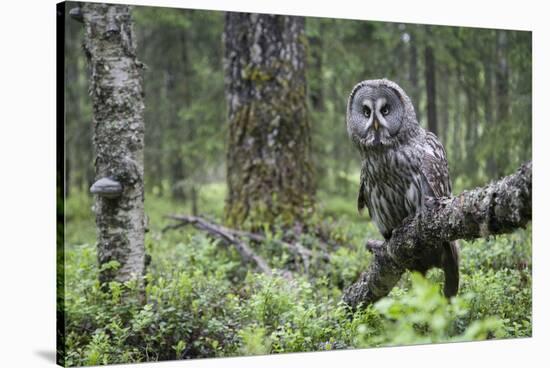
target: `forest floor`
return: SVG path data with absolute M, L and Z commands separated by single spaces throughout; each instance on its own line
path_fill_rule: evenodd
M 340 302 L 342 290 L 356 280 L 369 264 L 371 256 L 364 247 L 365 239 L 381 238 L 366 215 L 357 215 L 354 196 L 318 193 L 319 206 L 314 221 L 329 230 L 329 261 L 318 255 L 328 246 L 310 233 L 300 235 L 300 243 L 314 252 L 308 268 L 275 241 L 284 235 L 268 229 L 266 243 L 249 245 L 267 260 L 274 270 L 292 270 L 292 280 L 278 272 L 271 276 L 255 273 L 250 264 L 244 264 L 236 250 L 190 227 L 163 232 L 163 228 L 173 222 L 164 217 L 169 214 L 191 214 L 190 205 L 150 193 L 146 195 L 145 206 L 150 229 L 146 237 L 146 248 L 152 259 L 146 278 L 147 303 L 143 306 L 131 295 L 135 285 L 108 284 L 109 292 L 103 291 L 97 280 L 98 270 L 95 249 L 95 225 L 92 210 L 93 199 L 86 193 L 73 191 L 66 201 L 64 299 L 66 322 L 65 342 L 67 365 L 89 365 L 209 357 L 325 350 L 531 336 L 531 227 L 507 235 L 461 243 L 461 284 L 458 297 L 448 302 L 441 293 L 442 271 L 432 270 L 425 277 L 407 273 L 389 295 L 374 305 L 352 313 Z M 221 223 L 225 192 L 223 184 L 211 184 L 201 188 L 199 195 L 199 213 L 211 220 Z

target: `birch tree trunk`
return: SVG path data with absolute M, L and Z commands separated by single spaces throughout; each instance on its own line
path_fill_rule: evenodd
M 90 190 L 96 195 L 95 206 L 98 241 L 98 259 L 100 268 L 111 261 L 117 261 L 120 267 L 102 269 L 100 273 L 100 282 L 118 281 L 123 283 L 136 277 L 141 287 L 145 268 L 144 234 L 145 230 L 143 172 L 144 131 L 142 81 L 140 73 L 142 65 L 137 59 L 135 52 L 136 47 L 129 6 L 88 3 L 83 3 L 82 12 L 85 29 L 85 38 L 84 49 L 88 59 L 90 72 L 90 92 L 93 103 L 94 124 L 95 172 L 96 181 Z
M 227 150 L 227 175 L 228 193 L 226 199 L 225 215 L 226 223 L 232 227 L 253 227 L 264 222 L 271 223 L 276 217 L 287 223 L 292 223 L 308 216 L 314 191 L 312 175 L 310 125 L 308 119 L 306 105 L 305 50 L 307 41 L 304 32 L 304 19 L 300 17 L 238 13 L 226 13 L 224 39 L 225 48 L 224 61 L 229 120 L 229 128 Z

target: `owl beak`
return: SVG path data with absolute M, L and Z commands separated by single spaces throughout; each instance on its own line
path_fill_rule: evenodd
M 374 123 L 373 121 L 375 131 L 377 131 L 379 127 L 379 123 L 377 119 L 374 119 Z

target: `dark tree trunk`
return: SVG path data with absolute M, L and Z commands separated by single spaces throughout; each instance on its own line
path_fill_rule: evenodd
M 466 127 L 465 141 L 466 145 L 465 169 L 469 176 L 473 177 L 477 176 L 478 163 L 475 155 L 478 137 L 479 116 L 478 109 L 478 98 L 477 89 L 467 84 L 465 93 L 467 102 Z
M 322 28 L 322 24 L 320 24 L 321 29 L 319 33 L 309 38 L 310 53 L 311 57 L 311 62 L 309 66 L 310 70 L 317 77 L 310 79 L 316 82 L 314 83 L 310 83 L 310 93 L 311 106 L 317 111 L 322 111 L 324 107 L 323 80 L 322 76 L 323 68 L 323 49 Z
M 185 177 L 185 172 L 180 150 L 180 142 L 183 141 L 181 133 L 185 131 L 185 127 L 182 127 L 179 123 L 177 111 L 178 105 L 169 102 L 166 106 L 167 125 L 165 133 L 169 138 L 169 147 L 171 151 L 169 155 L 169 166 L 168 164 L 171 195 L 174 200 L 184 201 L 186 198 L 183 182 Z M 163 86 L 167 101 L 176 101 L 177 95 L 176 90 L 176 86 L 178 79 L 178 74 L 176 70 L 177 66 L 169 64 L 164 71 Z M 185 102 L 182 104 L 185 106 Z
M 470 115 L 468 123 L 467 140 L 467 151 L 469 155 L 468 162 L 469 166 L 467 172 L 472 173 L 472 177 L 476 178 L 478 174 L 479 161 L 475 154 L 478 150 L 478 145 L 480 134 L 479 128 L 482 124 L 482 118 L 480 114 L 480 102 L 484 99 L 483 88 L 480 82 L 479 76 L 481 73 L 481 69 L 476 62 L 469 60 L 466 65 L 466 83 L 468 99 L 468 111 Z
M 174 151 L 171 158 L 172 164 L 171 176 L 172 182 L 172 197 L 183 201 L 187 200 L 188 195 L 184 181 L 186 180 L 190 165 L 186 165 L 186 160 L 188 163 L 190 158 L 184 159 L 180 147 L 182 142 L 192 142 L 194 130 L 193 124 L 182 124 L 178 115 L 178 109 L 174 106 L 171 111 L 170 121 L 169 126 L 171 135 L 175 135 Z M 192 70 L 189 60 L 188 39 L 187 31 L 184 29 L 180 29 L 178 38 L 180 51 L 178 61 L 169 67 L 173 68 L 173 73 L 172 83 L 167 85 L 168 90 L 167 92 L 172 102 L 181 97 L 181 104 L 183 108 L 189 109 L 191 104 L 191 94 L 190 90 L 192 86 L 189 80 L 191 78 Z M 177 95 L 175 92 L 176 83 L 183 83 L 181 95 Z M 175 74 L 179 77 L 176 81 Z
M 453 117 L 452 132 L 452 145 L 453 149 L 448 152 L 453 156 L 449 157 L 448 161 L 457 167 L 461 165 L 463 160 L 461 141 L 461 130 L 460 128 L 463 124 L 462 116 L 463 112 L 461 108 L 461 91 L 458 87 L 452 90 L 453 95 L 454 111 Z M 455 75 L 457 86 L 459 83 L 459 76 L 460 72 L 457 67 Z
M 497 34 L 497 60 L 498 64 L 496 70 L 496 79 L 497 101 L 497 120 L 501 122 L 507 118 L 509 114 L 508 78 L 508 67 L 506 47 L 507 47 L 507 40 L 506 31 L 499 31 Z
M 439 124 L 438 128 L 440 133 L 439 138 L 445 147 L 447 143 L 449 138 L 449 130 L 450 120 L 449 110 L 450 112 L 449 96 L 450 90 L 449 92 L 450 78 L 449 79 L 450 72 L 447 66 L 446 68 L 445 66 L 443 74 L 441 78 L 440 89 L 440 96 L 441 108 L 439 111 L 440 115 Z
M 190 193 L 191 191 L 191 203 L 192 215 L 196 216 L 197 214 L 198 216 L 198 195 L 197 191 L 196 186 L 193 185 L 191 188 Z
M 104 283 L 114 280 L 122 283 L 137 277 L 138 285 L 143 286 L 142 277 L 145 271 L 144 230 L 145 226 L 144 211 L 143 163 L 144 131 L 141 63 L 137 60 L 135 52 L 136 47 L 129 6 L 84 3 L 82 10 L 85 27 L 85 51 L 88 58 L 90 70 L 90 92 L 92 97 L 94 118 L 95 176 L 97 180 L 91 191 L 96 194 L 95 209 L 98 238 L 98 258 L 100 267 L 111 261 L 118 261 L 119 267 L 107 267 L 100 272 L 100 281 Z M 104 178 L 110 178 L 108 187 L 99 180 Z M 120 187 L 111 183 L 119 183 Z
M 171 197 L 177 200 L 185 201 L 187 196 L 185 192 L 184 181 L 185 176 L 184 173 L 184 165 L 179 150 L 175 150 L 171 159 L 172 163 L 170 168 L 171 184 Z
M 309 215 L 314 189 L 312 176 L 310 127 L 306 106 L 305 49 L 304 18 L 298 17 L 236 13 L 226 13 L 224 39 L 225 47 L 224 63 L 226 79 L 226 94 L 228 105 L 229 128 L 227 146 L 227 178 L 228 192 L 226 200 L 225 217 L 227 224 L 234 227 L 252 227 L 262 223 L 270 223 L 277 218 L 288 224 L 300 220 Z
M 497 56 L 496 81 L 496 124 L 504 124 L 509 120 L 510 116 L 509 80 L 508 60 L 507 51 L 507 43 L 508 43 L 506 31 L 497 31 Z M 498 176 L 506 165 L 507 157 L 500 156 L 494 158 L 496 162 L 495 174 Z
M 433 199 L 427 203 L 422 215 L 406 219 L 400 227 L 394 230 L 389 241 L 368 241 L 367 246 L 374 254 L 374 258 L 368 270 L 362 274 L 359 280 L 344 291 L 343 299 L 351 308 L 357 308 L 360 304 L 364 307 L 387 295 L 399 280 L 406 269 L 417 270 L 425 258 L 439 251 L 436 247 L 440 247 L 442 243 L 459 239 L 468 239 L 483 238 L 493 235 L 508 233 L 518 228 L 525 227 L 532 217 L 532 166 L 530 162 L 523 165 L 516 173 L 484 187 L 465 192 L 456 197 Z
M 65 167 L 64 176 L 64 198 L 66 199 L 68 198 L 70 194 L 71 182 L 71 162 L 68 155 L 66 155 L 65 158 L 64 169 Z
M 151 78 L 151 73 L 144 73 L 144 93 L 147 98 L 147 105 L 144 112 L 144 120 L 150 122 L 146 127 L 145 133 L 148 143 L 144 148 L 145 150 L 144 154 L 145 158 L 144 166 L 147 167 L 146 187 L 153 190 L 151 191 L 161 197 L 165 195 L 165 187 L 163 184 L 163 178 L 167 178 L 170 170 L 165 168 L 168 164 L 168 159 L 163 155 L 166 149 L 167 141 L 164 137 L 167 130 L 165 123 L 166 120 L 160 112 L 164 113 L 165 110 L 161 104 L 164 97 L 157 73 L 154 73 L 156 78 Z M 157 65 L 153 64 L 156 60 L 153 56 L 158 49 L 152 45 L 159 45 L 159 41 L 154 37 L 160 33 L 152 29 L 147 29 L 136 27 L 136 37 L 143 43 L 151 46 L 140 48 L 143 52 L 142 57 L 145 60 L 149 60 L 148 66 L 153 70 L 161 69 Z M 163 150 L 158 149 L 156 142 L 163 142 Z
M 437 135 L 438 135 L 437 115 L 436 102 L 436 77 L 435 62 L 434 51 L 431 46 L 426 46 L 424 52 L 425 50 L 425 77 L 426 85 L 427 107 L 427 122 L 428 130 Z
M 491 133 L 491 128 L 494 123 L 494 111 L 493 113 L 494 106 L 493 102 L 494 96 L 493 88 L 494 72 L 493 61 L 494 63 L 494 48 L 489 48 L 484 61 L 484 86 L 485 96 L 484 115 L 486 126 Z M 496 161 L 494 155 L 489 155 L 486 160 L 486 170 L 489 177 L 493 178 L 497 175 L 496 170 Z
M 456 87 L 451 90 L 453 97 L 454 111 L 452 129 L 452 148 L 449 152 L 449 163 L 456 168 L 459 172 L 463 171 L 463 168 L 465 160 L 465 142 L 465 136 L 464 132 L 466 131 L 465 125 L 466 119 L 465 115 L 466 111 L 463 102 L 463 84 L 464 86 L 463 78 L 464 70 L 460 52 L 455 46 L 449 50 L 452 58 L 456 60 L 454 67 L 452 70 L 452 74 L 454 81 Z M 454 37 L 459 37 L 456 33 Z
M 412 33 L 410 37 L 409 56 L 409 79 L 412 87 L 411 96 L 412 101 L 416 114 L 418 122 L 421 121 L 421 114 L 419 108 L 420 95 L 420 91 L 418 79 L 418 54 L 416 44 L 416 39 Z
M 484 115 L 486 123 L 489 125 L 493 124 L 494 120 L 494 116 L 493 112 L 494 106 L 493 102 L 494 98 L 493 87 L 493 79 L 494 68 L 492 64 L 494 60 L 491 53 L 484 62 L 484 88 L 486 96 L 485 97 L 485 104 Z

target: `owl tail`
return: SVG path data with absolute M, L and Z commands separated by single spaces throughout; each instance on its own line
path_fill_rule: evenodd
M 445 276 L 444 295 L 448 298 L 455 296 L 457 294 L 459 286 L 459 246 L 458 242 L 455 241 L 451 242 L 447 242 L 443 244 L 442 266 Z

